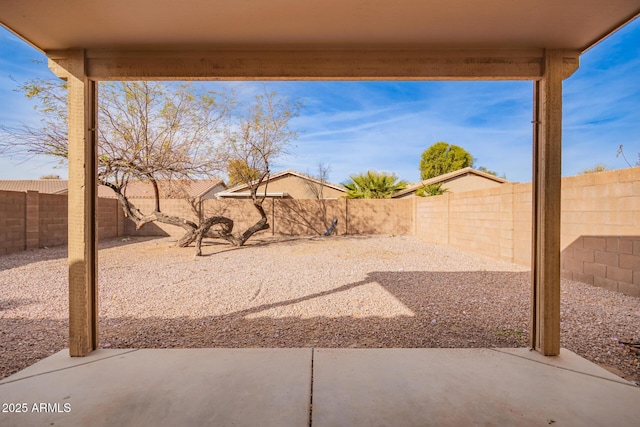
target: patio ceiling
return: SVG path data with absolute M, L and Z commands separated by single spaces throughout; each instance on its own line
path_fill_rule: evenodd
M 0 12 L 0 23 L 44 52 L 71 49 L 145 50 L 262 49 L 396 49 L 504 49 L 559 48 L 582 52 L 640 13 L 639 0 L 396 0 L 327 0 L 314 2 L 295 0 L 245 0 L 227 1 L 195 0 L 184 2 L 169 0 L 3 0 Z
M 69 111 L 69 211 L 74 213 L 69 222 L 70 355 L 82 357 L 98 347 L 98 314 L 96 201 L 97 81 L 132 79 L 320 79 L 393 79 L 534 79 L 532 242 L 532 312 L 530 345 L 545 355 L 558 355 L 560 348 L 560 199 L 561 187 L 562 81 L 577 69 L 579 55 L 618 28 L 640 14 L 640 0 L 329 0 L 319 1 L 281 0 L 190 1 L 160 0 L 1 0 L 0 23 L 48 55 L 52 71 L 68 81 Z

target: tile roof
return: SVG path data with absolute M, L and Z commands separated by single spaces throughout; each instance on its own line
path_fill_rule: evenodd
M 202 196 L 215 187 L 221 185 L 226 188 L 224 182 L 219 179 L 208 179 L 210 180 L 176 181 L 164 181 L 159 183 L 160 194 L 160 198 L 173 199 L 183 198 L 185 194 L 189 197 L 197 198 Z M 151 183 L 137 181 L 133 181 L 128 183 L 123 192 L 128 198 L 154 198 L 154 193 Z M 105 198 L 116 198 L 114 193 L 109 187 L 99 186 L 98 195 Z
M 435 183 L 445 182 L 458 177 L 470 174 L 474 174 L 481 177 L 501 183 L 506 183 L 508 180 L 469 167 L 461 169 L 445 174 L 441 175 L 413 184 L 402 190 L 394 194 L 393 198 L 399 197 L 415 191 L 420 188 L 426 185 L 437 184 Z
M 321 184 L 326 186 L 346 193 L 346 189 L 342 186 L 326 181 L 322 181 L 317 178 L 307 175 L 291 169 L 287 169 L 273 174 L 269 174 L 268 180 L 272 180 L 286 175 L 292 175 Z M 228 190 L 227 189 L 226 193 L 231 193 L 236 192 L 240 190 L 246 190 L 249 186 L 246 184 L 240 184 Z M 267 180 L 265 178 L 265 183 Z
M 66 194 L 68 186 L 67 180 L 51 179 L 39 179 L 37 180 L 0 180 L 0 191 L 13 191 L 17 192 L 36 191 L 46 194 Z
M 67 194 L 68 186 L 68 180 L 0 180 L 0 191 L 14 191 L 18 192 L 31 191 L 36 191 L 46 194 Z M 174 185 L 161 185 L 160 189 L 162 198 L 182 198 L 185 190 L 190 197 L 200 197 L 218 185 L 221 185 L 226 188 L 223 181 L 219 179 L 212 179 L 208 180 L 180 181 L 172 183 Z M 153 188 L 150 184 L 137 181 L 133 181 L 127 185 L 125 194 L 131 198 L 154 198 Z M 98 197 L 105 198 L 115 198 L 114 192 L 106 186 L 98 185 Z

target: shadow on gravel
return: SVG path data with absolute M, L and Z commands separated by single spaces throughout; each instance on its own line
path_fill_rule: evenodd
M 203 253 L 202 257 L 209 257 L 232 251 L 243 249 L 249 247 L 268 247 L 273 245 L 284 246 L 291 246 L 311 241 L 318 241 L 336 239 L 367 239 L 381 236 L 365 235 L 351 235 L 331 236 L 327 237 L 321 236 L 297 236 L 291 237 L 280 235 L 275 236 L 253 238 L 246 242 L 244 246 L 238 247 L 231 246 L 229 243 L 221 239 L 214 239 L 208 238 L 201 243 L 204 252 L 207 247 L 215 250 L 215 252 Z M 226 249 L 218 249 L 222 247 L 229 247 Z
M 160 315 L 145 318 L 100 316 L 99 324 L 99 346 L 110 348 L 231 348 L 254 347 L 381 348 L 454 348 L 525 347 L 528 341 L 530 291 L 530 273 L 486 271 L 462 272 L 380 271 L 369 273 L 365 279 L 330 290 L 269 304 L 258 304 L 254 307 L 217 316 L 189 317 L 164 317 Z M 68 322 L 48 319 L 38 320 L 13 319 L 0 317 L 0 348 L 2 352 L 1 377 L 11 374 L 67 346 Z M 389 293 L 390 303 L 401 303 L 412 313 L 393 317 L 373 316 L 365 317 L 358 313 L 336 316 L 330 314 L 306 318 L 278 313 L 286 307 L 308 303 L 373 283 L 377 284 Z M 598 330 L 603 340 L 588 343 L 592 353 L 580 355 L 588 358 L 596 353 L 600 361 L 614 366 L 621 357 L 634 357 L 609 339 L 615 332 L 615 324 L 583 324 L 585 318 L 598 318 L 591 315 L 574 319 L 565 314 L 562 321 L 566 324 L 581 322 L 580 327 Z M 575 352 L 584 345 L 580 336 L 568 336 L 564 334 L 562 346 Z M 628 379 L 640 380 L 640 373 L 619 366 Z M 40 348 L 42 334 L 48 334 L 47 342 L 55 342 L 52 348 Z M 442 292 L 442 286 L 454 286 L 455 292 Z M 599 310 L 594 306 L 582 306 L 580 310 Z M 152 304 L 147 311 L 153 313 Z
M 19 299 L 0 299 L 0 311 L 13 309 L 32 304 L 39 302 L 34 299 L 21 298 Z
M 509 347 L 527 346 L 529 314 L 529 273 L 513 272 L 372 272 L 363 280 L 318 293 L 275 303 L 258 305 L 252 308 L 222 315 L 196 318 L 181 317 L 175 318 L 154 317 L 142 319 L 105 317 L 101 319 L 101 343 L 116 347 L 269 347 Z M 376 282 L 414 314 L 392 317 L 351 315 L 335 317 L 331 315 L 307 318 L 275 316 L 271 314 L 278 309 L 351 290 Z M 437 289 L 442 286 L 455 286 L 455 299 L 443 299 Z
M 4 255 L 0 256 L 0 271 L 25 266 L 33 263 L 67 258 L 68 254 L 68 246 L 65 245 L 48 248 L 44 248 L 29 250 L 8 255 Z M 142 242 L 165 238 L 164 236 L 146 236 L 144 237 L 122 237 L 104 240 L 99 242 L 99 250 L 130 245 Z

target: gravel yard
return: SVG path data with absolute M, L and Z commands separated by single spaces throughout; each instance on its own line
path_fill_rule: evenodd
M 100 347 L 114 348 L 227 347 L 524 347 L 528 339 L 530 294 L 530 272 L 525 268 L 422 242 L 414 237 L 345 236 L 328 238 L 254 239 L 243 249 L 209 240 L 203 248 L 204 257 L 193 258 L 193 249 L 174 248 L 172 238 L 117 240 L 102 243 L 99 255 Z M 66 246 L 0 257 L 0 379 L 68 346 L 68 326 Z M 562 346 L 632 381 L 640 382 L 640 356 L 620 342 L 640 342 L 640 300 L 581 283 L 562 280 Z

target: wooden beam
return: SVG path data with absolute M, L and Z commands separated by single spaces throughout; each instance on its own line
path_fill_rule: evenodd
M 97 80 L 477 80 L 524 79 L 535 80 L 536 123 L 534 133 L 533 260 L 531 345 L 547 356 L 559 353 L 560 207 L 560 172 L 562 96 L 562 80 L 570 76 L 579 66 L 579 52 L 559 49 L 493 50 L 442 50 L 242 50 L 147 51 L 89 50 L 79 58 L 78 51 L 57 51 L 47 52 L 55 72 L 61 76 L 69 72 L 70 107 L 70 288 L 72 296 L 70 319 L 72 355 L 82 355 L 97 346 L 97 314 L 95 208 L 95 109 Z M 84 111 L 71 113 L 71 109 L 84 104 Z M 71 217 L 79 212 L 80 218 Z
M 83 51 L 70 52 L 65 63 L 66 79 L 68 83 L 69 134 L 69 176 L 68 199 L 69 224 L 68 231 L 69 291 L 69 350 L 71 356 L 83 356 L 96 349 L 98 342 L 97 245 L 96 210 L 97 202 L 97 158 L 96 154 L 97 94 L 97 82 L 90 80 L 86 77 L 85 59 Z
M 531 346 L 546 356 L 558 355 L 560 350 L 560 224 L 561 202 L 561 147 L 562 125 L 562 83 L 564 75 L 562 53 L 556 50 L 547 50 L 545 55 L 544 77 L 534 83 L 534 129 L 533 154 L 532 281 L 532 319 L 530 342 Z
M 399 50 L 390 49 L 386 50 L 210 50 L 188 51 L 139 51 L 87 50 L 87 77 L 96 80 L 360 80 L 531 80 L 541 78 L 544 67 L 544 49 L 498 50 Z M 563 72 L 567 78 L 577 67 L 579 51 L 562 51 Z M 66 51 L 51 51 L 46 54 L 65 69 Z

